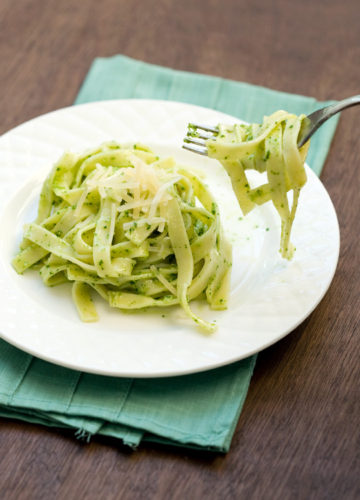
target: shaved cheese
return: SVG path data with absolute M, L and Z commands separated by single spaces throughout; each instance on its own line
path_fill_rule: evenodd
M 88 188 L 86 186 L 83 192 L 80 197 L 75 210 L 74 212 L 74 216 L 77 217 L 78 217 L 81 211 L 81 209 L 84 203 L 89 192 Z
M 153 264 L 150 268 L 153 272 L 159 281 L 175 296 L 177 296 L 177 292 L 175 288 L 157 269 Z
M 148 206 L 152 203 L 152 199 L 153 198 L 149 199 L 140 198 L 140 200 L 126 203 L 121 205 L 118 209 L 119 214 L 120 213 L 128 210 L 132 210 L 134 208 L 141 207 L 144 211 L 148 211 Z
M 181 176 L 176 176 L 162 185 L 158 190 L 151 204 L 150 209 L 149 216 L 150 218 L 154 216 L 155 215 L 158 204 L 162 201 L 169 201 L 172 197 L 168 194 L 166 194 L 167 189 L 173 185 L 181 179 Z

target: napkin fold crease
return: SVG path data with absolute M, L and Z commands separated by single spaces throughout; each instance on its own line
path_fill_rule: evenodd
M 196 374 L 158 379 L 136 379 L 107 377 L 79 372 L 51 364 L 34 357 L 0 340 L 0 416 L 58 428 L 72 428 L 79 439 L 89 440 L 92 435 L 98 434 L 117 438 L 134 449 L 143 441 L 147 441 L 223 452 L 227 452 L 245 399 L 255 364 L 256 355 L 218 369 Z M 210 107 L 248 121 L 261 121 L 263 116 L 281 108 L 297 114 L 308 113 L 328 102 L 320 103 L 313 98 L 276 91 L 257 86 L 210 76 L 184 72 L 145 63 L 119 55 L 109 58 L 99 58 L 94 61 L 76 99 L 76 104 L 100 100 L 130 98 L 167 99 Z M 307 161 L 318 175 L 321 171 L 338 121 L 336 116 L 324 125 L 314 137 Z

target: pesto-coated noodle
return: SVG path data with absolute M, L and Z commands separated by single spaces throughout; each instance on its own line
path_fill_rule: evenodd
M 296 211 L 300 191 L 307 179 L 304 164 L 309 145 L 309 141 L 299 149 L 297 145 L 297 140 L 304 115 L 297 116 L 284 111 L 277 111 L 270 116 L 265 117 L 262 124 L 241 125 L 237 124 L 233 126 L 219 125 L 219 133 L 216 140 L 207 140 L 208 156 L 219 160 L 226 170 L 230 178 L 241 209 L 245 215 L 256 206 L 271 200 L 279 214 L 281 219 L 281 230 L 280 251 L 282 256 L 290 260 L 293 256 L 294 248 L 290 241 L 290 235 Z M 260 173 L 266 172 L 268 182 L 252 189 L 246 176 L 246 170 L 254 169 Z M 292 206 L 290 207 L 287 194 L 291 189 L 293 193 Z

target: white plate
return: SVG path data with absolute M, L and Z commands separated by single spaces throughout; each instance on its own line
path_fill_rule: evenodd
M 301 195 L 292 238 L 298 250 L 292 262 L 283 261 L 279 255 L 279 219 L 269 203 L 255 210 L 243 220 L 226 174 L 217 162 L 182 150 L 180 146 L 188 121 L 216 124 L 220 121 L 230 123 L 238 120 L 213 110 L 175 102 L 144 100 L 119 100 L 92 103 L 63 109 L 32 120 L 14 129 L 0 138 L 0 297 L 1 304 L 0 334 L 5 340 L 27 352 L 60 365 L 93 373 L 116 376 L 147 377 L 171 376 L 206 370 L 242 359 L 265 348 L 282 338 L 306 318 L 321 300 L 329 286 L 337 265 L 339 246 L 339 228 L 334 208 L 324 186 L 308 168 L 308 182 Z M 78 319 L 68 285 L 46 288 L 35 271 L 29 271 L 19 277 L 9 264 L 18 247 L 24 222 L 32 220 L 35 213 L 40 186 L 52 164 L 65 149 L 79 151 L 108 140 L 140 141 L 151 146 L 160 155 L 170 154 L 206 176 L 207 182 L 219 203 L 225 231 L 233 243 L 233 270 L 229 310 L 220 312 L 211 311 L 205 303 L 194 304 L 194 308 L 205 318 L 217 321 L 218 331 L 210 336 L 200 333 L 179 307 L 134 314 L 128 314 L 112 309 L 99 299 L 98 306 L 100 322 L 86 325 Z

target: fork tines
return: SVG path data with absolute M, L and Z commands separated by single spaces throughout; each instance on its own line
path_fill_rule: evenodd
M 184 140 L 183 148 L 195 153 L 207 156 L 206 141 L 210 139 L 215 139 L 218 133 L 217 127 L 213 127 L 199 124 L 189 123 L 188 126 L 187 136 Z

